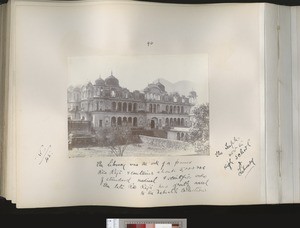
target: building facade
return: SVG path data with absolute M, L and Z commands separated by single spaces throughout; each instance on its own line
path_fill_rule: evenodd
M 71 121 L 91 121 L 93 129 L 106 127 L 127 126 L 148 129 L 170 129 L 176 127 L 188 128 L 191 124 L 190 117 L 190 112 L 194 104 L 196 97 L 196 93 L 192 90 L 188 97 L 177 93 L 167 93 L 163 84 L 159 82 L 149 84 L 142 92 L 137 90 L 131 92 L 126 88 L 121 87 L 117 78 L 112 74 L 104 80 L 99 77 L 93 85 L 91 82 L 80 87 L 68 87 L 68 119 Z

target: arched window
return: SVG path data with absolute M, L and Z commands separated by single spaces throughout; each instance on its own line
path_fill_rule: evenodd
M 118 102 L 118 106 L 117 111 L 121 111 L 122 109 L 122 103 L 120 102 Z
M 153 112 L 156 113 L 156 104 L 153 104 Z
M 129 103 L 128 106 L 128 112 L 132 112 L 132 103 Z
M 169 126 L 169 118 L 166 118 L 165 123 L 166 126 Z
M 116 126 L 116 117 L 112 117 L 111 120 L 111 126 L 114 127 Z
M 152 113 L 152 104 L 149 104 L 149 112 Z
M 99 110 L 101 110 L 101 111 L 105 109 L 105 106 L 103 101 L 98 102 L 99 104 Z
M 123 117 L 123 126 L 126 126 L 127 124 L 127 117 Z
M 173 110 L 171 109 L 173 109 L 171 105 L 170 108 L 170 112 L 171 114 Z
M 128 125 L 131 126 L 132 124 L 132 117 L 129 117 L 128 120 Z
M 111 90 L 111 97 L 116 97 L 116 92 L 113 90 Z
M 185 119 L 181 118 L 181 126 L 184 126 L 184 120 Z
M 180 108 L 181 107 L 177 106 L 177 113 L 180 113 Z
M 135 126 L 136 128 L 137 124 L 137 117 L 134 117 L 133 120 L 133 126 Z
M 157 113 L 161 112 L 160 111 L 160 106 L 161 105 L 157 104 Z
M 123 105 L 123 112 L 127 112 L 127 103 L 124 102 Z
M 183 114 L 184 113 L 184 109 L 182 105 L 181 107 L 181 113 Z
M 122 126 L 122 118 L 120 117 L 118 117 L 117 121 L 117 125 L 120 126 Z
M 178 118 L 177 120 L 177 124 L 179 127 L 180 123 L 180 118 Z
M 133 108 L 133 112 L 137 112 L 137 103 L 134 103 Z
M 112 111 L 116 111 L 116 102 L 112 102 Z

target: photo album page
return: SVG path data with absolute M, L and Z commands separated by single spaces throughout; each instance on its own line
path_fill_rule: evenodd
M 16 171 L 15 194 L 18 207 L 46 207 L 88 205 L 142 207 L 197 205 L 261 204 L 266 202 L 265 156 L 264 59 L 264 4 L 238 4 L 184 5 L 115 1 L 101 1 L 55 2 L 16 2 L 12 17 L 14 25 L 11 36 L 12 47 L 13 75 L 11 82 L 14 86 L 15 97 L 12 109 L 14 124 L 10 127 L 15 133 L 15 141 Z

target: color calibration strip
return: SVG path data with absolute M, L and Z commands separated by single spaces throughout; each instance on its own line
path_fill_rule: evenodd
M 125 228 L 179 228 L 179 224 L 127 224 L 127 227 Z
M 120 219 L 108 218 L 107 220 L 107 224 L 106 228 L 187 228 L 187 220 L 185 219 L 177 219 L 179 218 L 174 219 L 170 218 L 160 219 L 149 219 L 145 218 L 135 219 L 134 218 L 128 219 Z

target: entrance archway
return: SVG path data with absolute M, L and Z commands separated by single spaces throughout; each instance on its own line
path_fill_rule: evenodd
M 151 119 L 150 125 L 151 129 L 157 128 L 158 124 L 158 119 L 154 117 L 154 118 Z
M 153 120 L 151 120 L 151 129 L 155 128 L 155 121 Z

